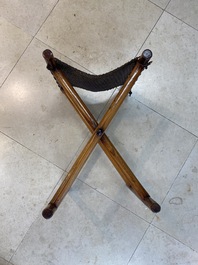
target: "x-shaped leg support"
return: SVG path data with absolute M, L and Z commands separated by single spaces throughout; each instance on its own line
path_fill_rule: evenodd
M 56 69 L 55 61 L 52 52 L 49 50 L 44 50 L 43 55 L 47 63 L 47 68 L 49 69 L 66 96 L 78 113 L 92 134 L 88 142 L 78 157 L 55 194 L 48 205 L 43 211 L 43 217 L 47 219 L 51 218 L 67 193 L 95 147 L 98 143 L 122 177 L 126 184 L 144 204 L 154 212 L 160 212 L 160 207 L 150 196 L 135 176 L 121 156 L 109 139 L 105 133 L 105 131 L 126 97 L 129 93 L 143 70 L 151 63 L 149 61 L 152 56 L 151 50 L 145 50 L 138 59 L 136 64 L 124 84 L 121 88 L 103 117 L 99 123 L 96 120 L 73 87 L 68 81 L 61 71 Z

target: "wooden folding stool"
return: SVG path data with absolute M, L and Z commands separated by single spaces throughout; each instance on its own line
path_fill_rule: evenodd
M 148 193 L 140 183 L 109 139 L 105 133 L 105 131 L 121 105 L 128 94 L 131 94 L 131 90 L 141 73 L 151 62 L 152 52 L 148 49 L 143 51 L 142 56 L 134 58 L 134 59 L 122 66 L 108 73 L 101 75 L 91 75 L 81 71 L 55 58 L 50 50 L 46 50 L 43 52 L 43 56 L 47 64 L 47 69 L 50 70 L 60 88 L 71 103 L 91 132 L 92 135 L 84 148 L 76 160 L 72 167 L 48 205 L 43 211 L 42 216 L 47 219 L 51 218 L 70 188 L 95 147 L 98 143 L 119 173 L 131 191 L 152 211 L 156 213 L 160 211 L 160 206 L 152 199 Z M 73 86 L 96 92 L 110 89 L 122 85 L 122 86 L 105 114 L 99 123 L 97 121 L 89 110 L 76 91 Z

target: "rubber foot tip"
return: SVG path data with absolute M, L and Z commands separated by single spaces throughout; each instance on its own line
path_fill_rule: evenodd
M 51 208 L 45 208 L 42 213 L 42 215 L 45 219 L 49 219 L 53 216 L 54 212 Z
M 160 212 L 161 208 L 159 204 L 157 203 L 153 203 L 151 206 L 151 211 L 155 213 L 156 213 Z

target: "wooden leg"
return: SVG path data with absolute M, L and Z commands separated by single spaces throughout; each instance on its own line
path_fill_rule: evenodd
M 104 151 L 120 174 L 128 186 L 141 200 L 145 204 L 154 212 L 160 212 L 160 207 L 155 201 L 150 198 L 150 196 L 137 179 L 118 152 L 109 139 L 104 133 L 104 129 L 105 130 L 117 111 L 128 93 L 129 88 L 131 88 L 137 79 L 143 69 L 141 67 L 137 66 L 133 73 L 111 105 L 99 125 L 89 110 L 74 89 L 69 83 L 62 75 L 60 71 L 55 71 L 52 73 L 64 92 L 67 97 L 79 114 L 84 121 L 87 126 L 93 134 L 90 140 L 87 144 L 63 182 L 55 195 L 49 204 L 43 212 L 43 216 L 47 219 L 51 217 L 66 194 L 76 178 L 82 167 L 98 142 Z

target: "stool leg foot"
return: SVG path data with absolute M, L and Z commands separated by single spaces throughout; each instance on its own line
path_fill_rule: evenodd
M 42 215 L 45 219 L 50 219 L 53 215 L 57 208 L 55 204 L 48 204 L 48 206 L 43 210 Z
M 145 205 L 153 212 L 156 213 L 160 212 L 161 208 L 159 204 L 152 199 L 151 197 L 149 197 L 145 198 L 144 200 L 142 200 Z
M 160 212 L 161 208 L 159 204 L 155 201 L 154 201 L 143 187 L 139 182 L 136 182 L 135 186 L 131 181 L 131 184 L 129 185 L 127 185 L 130 190 L 147 206 L 151 211 L 155 213 Z M 132 175 L 133 179 L 135 178 Z

